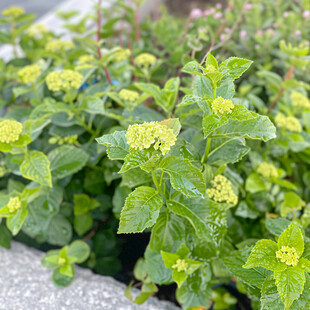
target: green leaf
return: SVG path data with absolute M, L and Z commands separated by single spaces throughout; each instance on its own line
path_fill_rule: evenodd
M 193 95 L 197 96 L 198 97 L 207 99 L 209 98 L 213 98 L 213 89 L 211 85 L 209 80 L 205 77 L 201 76 L 196 76 L 193 86 Z
M 79 236 L 83 236 L 88 230 L 90 230 L 93 225 L 93 219 L 91 214 L 89 213 L 83 213 L 85 214 L 76 215 L 74 216 L 74 220 L 73 222 L 75 231 L 76 231 Z
M 183 160 L 177 157 L 166 157 L 159 163 L 158 168 L 169 174 L 171 184 L 175 190 L 179 191 L 188 197 L 195 197 L 199 196 L 203 197 L 206 189 L 204 179 L 202 173 L 196 168 L 187 160 Z
M 114 133 L 105 135 L 101 137 L 96 139 L 96 141 L 100 144 L 105 145 L 107 148 L 107 153 L 110 159 L 113 160 L 123 160 L 129 152 L 128 153 L 129 147 L 127 143 L 126 137 L 125 136 L 126 132 L 125 130 L 123 131 L 115 131 Z
M 248 269 L 243 268 L 243 266 L 246 262 L 247 258 L 250 253 L 250 248 L 246 247 L 240 250 L 228 253 L 223 259 L 224 263 L 231 273 L 238 279 L 254 288 L 256 287 L 261 288 L 266 278 L 271 272 L 267 270 L 260 267 L 256 268 Z
M 216 68 L 214 69 L 218 69 L 218 63 L 215 57 L 210 53 L 208 53 L 205 63 L 205 66 L 212 65 Z
M 173 109 L 175 105 L 178 93 L 180 82 L 179 76 L 168 80 L 165 85 L 163 91 L 165 95 L 165 106 L 161 108 L 163 108 L 166 112 L 171 112 Z
M 253 119 L 244 120 L 242 121 L 230 119 L 228 123 L 222 126 L 215 131 L 214 136 L 219 137 L 223 136 L 228 137 L 241 137 L 251 139 L 256 139 L 265 141 L 265 142 L 276 137 L 276 128 L 270 120 L 268 116 L 260 116 L 260 114 L 257 118 Z
M 203 130 L 205 139 L 207 137 L 214 132 L 214 130 L 228 123 L 228 118 L 224 117 L 219 118 L 219 117 L 213 114 L 206 117 L 204 117 L 202 125 Z
M 25 157 L 25 158 L 20 167 L 20 171 L 23 177 L 34 181 L 37 182 L 42 185 L 52 187 L 52 181 L 50 167 L 50 162 L 48 158 L 41 152 L 35 151 L 31 152 L 29 152 Z
M 305 280 L 305 276 L 304 272 L 301 268 L 296 266 L 297 267 L 289 267 L 282 271 L 275 271 L 274 277 L 279 294 L 285 306 L 285 310 L 288 310 L 294 301 L 299 298 L 302 293 L 304 289 Z
M 74 213 L 75 215 L 79 215 L 84 214 L 100 206 L 100 204 L 96 199 L 92 198 L 85 194 L 75 194 L 74 197 Z
M 133 188 L 146 183 L 151 182 L 152 178 L 150 174 L 144 171 L 139 168 L 135 168 L 123 173 L 122 178 L 121 186 L 128 186 L 129 188 Z
M 0 246 L 1 246 L 8 249 L 10 248 L 12 236 L 9 230 L 4 226 L 4 222 L 3 221 L 0 225 Z
M 28 214 L 28 210 L 22 207 L 17 210 L 17 211 L 14 215 L 14 216 L 7 218 L 7 226 L 14 236 L 19 232 L 23 225 L 26 219 Z
M 63 215 L 59 214 L 57 214 L 57 215 L 53 217 L 44 233 L 44 237 L 46 238 L 46 241 L 54 245 L 57 245 L 62 246 L 70 242 L 70 241 L 72 237 L 72 227 L 70 223 Z
M 196 75 L 198 75 L 203 76 L 204 68 L 196 61 L 193 61 L 186 63 L 183 67 L 181 71 L 185 73 Z
M 280 236 L 284 230 L 288 227 L 291 222 L 288 220 L 284 218 L 267 218 L 265 224 L 268 231 L 276 236 Z
M 77 240 L 76 240 L 69 245 L 67 252 L 67 254 L 69 258 L 72 257 L 76 260 L 73 261 L 76 263 L 82 263 L 89 257 L 90 253 L 90 249 L 87 243 L 83 241 Z
M 247 177 L 245 187 L 246 191 L 250 192 L 251 193 L 255 193 L 266 190 L 266 185 L 264 181 L 261 176 L 254 172 L 255 173 L 252 173 Z
M 246 264 L 242 267 L 247 269 L 257 267 L 262 267 L 264 268 L 272 271 L 276 269 L 278 265 L 278 261 L 276 257 L 276 252 L 278 248 L 277 244 L 273 241 L 271 240 L 263 239 L 258 241 L 252 250 L 249 257 L 248 258 Z
M 143 186 L 138 188 L 127 197 L 125 204 L 121 212 L 118 233 L 128 233 L 141 232 L 145 229 L 154 225 L 159 215 L 159 211 L 163 203 L 162 199 L 158 194 L 154 188 Z
M 286 192 L 284 195 L 284 200 L 281 206 L 280 212 L 282 217 L 286 217 L 289 213 L 295 213 L 296 211 L 300 211 L 305 205 L 305 203 L 296 193 L 292 192 Z
M 77 172 L 83 168 L 88 161 L 89 155 L 82 149 L 76 147 L 72 145 L 65 145 L 58 147 L 51 151 L 48 155 L 51 165 L 51 170 L 53 178 L 57 179 L 61 179 L 67 176 L 69 176 Z
M 206 223 L 202 220 L 200 214 L 195 212 L 195 208 L 194 207 L 191 209 L 187 206 L 178 202 L 170 200 L 171 201 L 167 201 L 167 206 L 170 210 L 176 214 L 185 218 L 189 221 L 195 230 L 198 236 L 202 238 L 207 238 L 210 236 L 210 232 L 207 227 Z
M 268 276 L 270 277 L 267 277 L 263 284 L 261 294 L 261 310 L 283 310 L 284 306 L 280 297 L 272 275 Z
M 60 272 L 60 268 L 56 268 L 53 273 L 52 278 L 54 285 L 60 288 L 66 287 L 66 286 L 70 285 L 73 280 L 73 276 L 71 277 L 67 277 L 69 276 L 64 275 Z
M 288 227 L 280 236 L 278 240 L 278 246 L 280 250 L 282 246 L 287 246 L 293 248 L 295 248 L 299 258 L 300 258 L 304 251 L 304 240 L 302 232 L 299 226 L 296 222 L 292 222 Z
M 150 153 L 146 150 L 140 150 L 132 152 L 131 152 L 125 156 L 127 157 L 124 158 L 124 162 L 122 167 L 119 173 L 123 173 L 135 168 L 137 168 L 144 164 L 148 162 L 150 158 Z
M 230 78 L 234 80 L 238 78 L 250 67 L 253 62 L 249 60 L 241 58 L 235 57 L 231 57 L 221 63 L 219 68 L 221 72 L 225 75 L 229 76 Z

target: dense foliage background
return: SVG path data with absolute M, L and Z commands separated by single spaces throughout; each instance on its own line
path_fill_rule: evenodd
M 5 28 L 0 34 L 0 42 L 13 46 L 13 58 L 6 62 L 0 59 L 0 117 L 0 245 L 9 248 L 12 238 L 48 252 L 42 263 L 53 270 L 53 282 L 59 286 L 66 286 L 73 280 L 75 263 L 128 283 L 132 280 L 126 291 L 126 296 L 131 299 L 130 286 L 141 286 L 142 292 L 134 301 L 140 304 L 156 292 L 160 297 L 177 301 L 185 309 L 244 309 L 308 309 L 310 284 L 308 275 L 309 237 L 309 172 L 310 128 L 309 73 L 310 1 L 230 1 L 201 9 L 193 9 L 188 17 L 180 18 L 170 15 L 164 7 L 153 16 L 139 23 L 141 1 L 136 0 L 134 9 L 118 1 L 113 12 L 97 7 L 77 23 L 69 22 L 76 12 L 59 12 L 72 34 L 72 40 L 68 41 L 41 25 L 33 24 L 35 16 L 15 7 L 3 11 L 0 21 Z M 96 25 L 96 30 L 86 27 L 89 21 Z

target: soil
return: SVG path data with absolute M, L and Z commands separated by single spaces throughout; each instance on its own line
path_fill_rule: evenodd
M 225 0 L 166 0 L 165 2 L 165 6 L 167 6 L 168 10 L 175 15 L 180 16 L 185 16 L 189 14 L 192 9 L 196 8 L 205 9 L 210 6 L 214 5 L 214 7 L 217 3 L 221 3 L 225 8 L 226 2 Z

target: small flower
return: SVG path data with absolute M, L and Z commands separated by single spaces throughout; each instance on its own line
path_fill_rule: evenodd
M 264 177 L 267 178 L 277 178 L 278 176 L 278 172 L 275 166 L 266 162 L 264 162 L 260 164 L 257 169 L 257 173 L 258 173 Z
M 273 23 L 273 27 L 276 28 L 278 28 L 278 24 L 277 23 Z
M 310 100 L 306 97 L 300 93 L 295 91 L 291 94 L 292 105 L 295 107 L 304 108 L 310 108 Z
M 41 24 L 36 24 L 29 27 L 28 32 L 29 36 L 33 37 L 34 38 L 41 38 L 47 31 L 47 29 L 45 25 Z
M 264 33 L 264 31 L 260 29 L 256 31 L 255 35 L 260 36 L 262 36 Z
M 270 28 L 269 27 L 266 31 L 267 34 L 273 36 L 275 33 L 274 29 Z
M 11 143 L 16 142 L 19 138 L 23 130 L 23 126 L 21 123 L 14 120 L 4 120 L 0 122 L 0 142 L 3 143 Z
M 217 9 L 221 9 L 222 8 L 222 4 L 221 3 L 217 3 L 216 6 Z
M 137 124 L 129 126 L 126 135 L 127 142 L 131 148 L 141 150 L 145 149 L 149 149 L 152 145 L 156 151 L 158 148 L 164 156 L 176 142 L 176 137 L 172 129 L 168 128 L 167 126 L 163 125 L 158 122 L 150 122 L 148 123 L 146 122 L 142 124 Z
M 196 19 L 197 19 L 203 16 L 203 12 L 202 10 L 198 8 L 194 8 L 194 10 L 193 8 L 190 14 L 190 18 L 195 20 Z
M 206 66 L 206 72 L 209 73 L 213 73 L 217 71 L 216 67 L 213 65 L 210 64 Z
M 301 31 L 300 30 L 296 30 L 295 33 L 296 36 L 300 36 L 301 35 Z
M 172 266 L 173 269 L 177 269 L 178 272 L 186 271 L 186 268 L 187 270 L 189 266 L 187 262 L 183 259 L 177 259 L 176 263 Z
M 248 3 L 244 5 L 244 10 L 248 11 L 252 9 L 253 7 L 253 5 L 249 3 Z
M 207 194 L 209 198 L 215 201 L 220 203 L 225 202 L 234 205 L 236 205 L 238 201 L 238 197 L 237 196 L 234 192 L 232 186 L 232 184 L 225 176 L 221 175 L 217 175 L 211 183 L 212 187 L 211 189 L 207 189 Z
M 119 93 L 119 97 L 125 100 L 130 102 L 134 102 L 138 100 L 140 96 L 138 95 L 140 94 L 134 91 L 131 91 L 126 89 L 122 89 Z
M 240 37 L 241 39 L 245 39 L 247 36 L 247 31 L 246 30 L 242 30 L 240 33 Z
M 128 49 L 122 49 L 118 50 L 114 55 L 114 58 L 116 62 L 120 62 L 129 58 L 131 54 L 131 51 Z
M 220 12 L 218 12 L 214 14 L 214 18 L 217 19 L 221 19 L 223 16 L 224 15 Z
M 283 15 L 284 18 L 287 18 L 289 16 L 289 12 L 284 12 Z
M 220 37 L 220 41 L 225 41 L 226 40 L 226 36 L 223 34 L 221 34 Z
M 275 122 L 278 127 L 287 129 L 287 130 L 295 132 L 302 132 L 302 128 L 300 123 L 298 119 L 294 117 L 290 116 L 289 117 L 285 117 L 283 114 L 279 113 L 275 118 Z
M 29 65 L 24 67 L 18 71 L 18 76 L 20 80 L 23 84 L 27 84 L 34 83 L 38 77 L 41 73 L 41 67 L 35 64 L 33 65 Z
M 83 78 L 83 77 L 80 73 L 70 70 L 64 70 L 60 71 L 57 71 L 49 73 L 46 78 L 46 82 L 49 89 L 49 90 L 54 91 L 67 91 L 71 89 L 77 89 L 81 86 Z
M 2 11 L 2 15 L 6 17 L 15 18 L 25 13 L 25 12 L 22 8 L 15 6 L 11 6 L 11 7 Z
M 276 255 L 277 259 L 284 263 L 285 263 L 290 266 L 297 266 L 298 262 L 299 261 L 297 252 L 295 248 L 293 248 L 286 246 L 282 246 L 281 249 L 276 252 Z
M 87 64 L 93 62 L 95 60 L 94 56 L 90 55 L 83 55 L 78 58 L 79 63 L 83 64 Z
M 224 29 L 225 33 L 230 34 L 232 33 L 232 30 L 230 28 L 226 28 Z
M 214 113 L 221 114 L 221 115 L 226 114 L 230 114 L 234 108 L 234 105 L 232 101 L 221 97 L 217 97 L 212 103 L 211 106 Z
M 151 66 L 155 63 L 156 59 L 157 58 L 153 55 L 148 53 L 143 53 L 141 54 L 135 58 L 135 64 L 139 66 L 147 67 Z
M 58 40 L 54 40 L 56 41 L 51 41 L 46 44 L 45 47 L 46 50 L 52 52 L 63 52 L 70 49 L 74 47 L 74 44 L 71 42 L 64 41 Z
M 305 10 L 302 15 L 303 18 L 306 19 L 310 18 L 310 10 Z
M 21 206 L 21 202 L 19 198 L 20 197 L 11 197 L 8 203 L 8 206 L 7 204 L 10 213 L 13 213 L 18 210 Z

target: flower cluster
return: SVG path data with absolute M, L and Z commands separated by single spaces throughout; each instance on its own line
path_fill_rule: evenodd
M 226 114 L 230 114 L 234 108 L 234 105 L 232 101 L 221 97 L 217 97 L 212 103 L 211 106 L 214 113 L 220 114 L 222 115 L 226 113 Z
M 119 96 L 120 98 L 130 102 L 134 102 L 138 100 L 139 98 L 139 93 L 135 91 L 131 91 L 126 89 L 122 89 L 119 93 Z
M 92 62 L 96 60 L 95 59 L 92 55 L 83 55 L 79 57 L 78 62 L 81 64 L 77 66 L 76 65 L 76 70 L 84 69 L 93 67 Z
M 0 142 L 3 143 L 9 143 L 16 142 L 19 138 L 23 130 L 23 125 L 20 123 L 14 120 L 4 120 L 0 122 Z
M 43 34 L 45 34 L 47 31 L 47 29 L 45 25 L 41 24 L 34 24 L 36 25 L 32 25 L 28 30 L 29 37 L 30 36 L 34 38 L 41 38 Z
M 11 197 L 8 203 L 8 206 L 7 204 L 10 213 L 13 213 L 18 210 L 21 206 L 21 202 L 19 198 L 20 197 Z
M 257 173 L 258 173 L 264 177 L 267 178 L 277 178 L 278 176 L 278 172 L 275 166 L 266 162 L 264 162 L 260 164 L 257 169 Z
M 49 144 L 56 144 L 60 145 L 67 144 L 78 144 L 78 135 L 71 135 L 69 136 L 64 137 L 56 136 L 52 137 L 48 140 Z
M 135 64 L 139 66 L 147 67 L 151 66 L 155 63 L 156 59 L 157 58 L 153 55 L 148 53 L 143 53 L 141 54 L 135 58 Z
M 296 266 L 298 263 L 298 255 L 295 248 L 291 248 L 287 246 L 282 246 L 281 249 L 276 252 L 276 257 L 282 262 L 288 264 L 286 265 Z
M 206 72 L 209 73 L 213 73 L 217 71 L 216 67 L 214 65 L 210 65 L 210 64 L 206 66 Z
M 287 117 L 280 113 L 275 117 L 275 122 L 277 126 L 281 128 L 285 128 L 290 131 L 299 132 L 303 131 L 302 130 L 301 124 L 297 118 L 291 116 Z
M 176 263 L 172 266 L 173 269 L 177 269 L 178 272 L 181 272 L 187 270 L 188 268 L 189 267 L 187 262 L 183 259 L 177 259 Z
M 310 100 L 306 97 L 300 93 L 298 92 L 293 92 L 291 95 L 291 97 L 292 103 L 294 107 L 303 108 L 310 108 Z
M 33 64 L 34 65 L 29 65 L 24 67 L 18 71 L 18 76 L 21 82 L 24 84 L 34 83 L 38 77 L 41 73 L 41 69 L 39 65 Z
M 146 122 L 142 124 L 137 124 L 129 126 L 126 135 L 127 142 L 131 148 L 140 150 L 149 148 L 153 145 L 155 150 L 159 149 L 164 156 L 176 142 L 176 137 L 172 129 L 168 128 L 168 127 L 157 122 L 150 122 L 148 123 Z
M 25 12 L 22 8 L 14 6 L 11 7 L 2 11 L 2 15 L 6 17 L 16 18 L 17 17 L 25 13 Z
M 70 70 L 64 70 L 60 71 L 50 72 L 46 78 L 46 82 L 48 87 L 51 91 L 61 91 L 59 90 L 67 91 L 71 89 L 77 89 L 81 86 L 83 78 L 83 77 L 80 73 Z
M 118 50 L 114 55 L 114 58 L 116 62 L 120 62 L 126 59 L 131 56 L 131 51 L 128 49 L 122 49 Z
M 212 199 L 217 202 L 226 202 L 233 205 L 236 205 L 238 201 L 238 196 L 234 193 L 231 182 L 224 176 L 222 175 L 218 175 L 213 179 L 215 180 L 211 181 L 212 187 L 211 189 L 207 189 L 207 193 L 210 199 Z
M 45 47 L 46 50 L 52 52 L 61 52 L 65 51 L 74 47 L 74 44 L 71 42 L 59 40 L 54 40 L 56 41 L 51 41 L 46 44 Z

